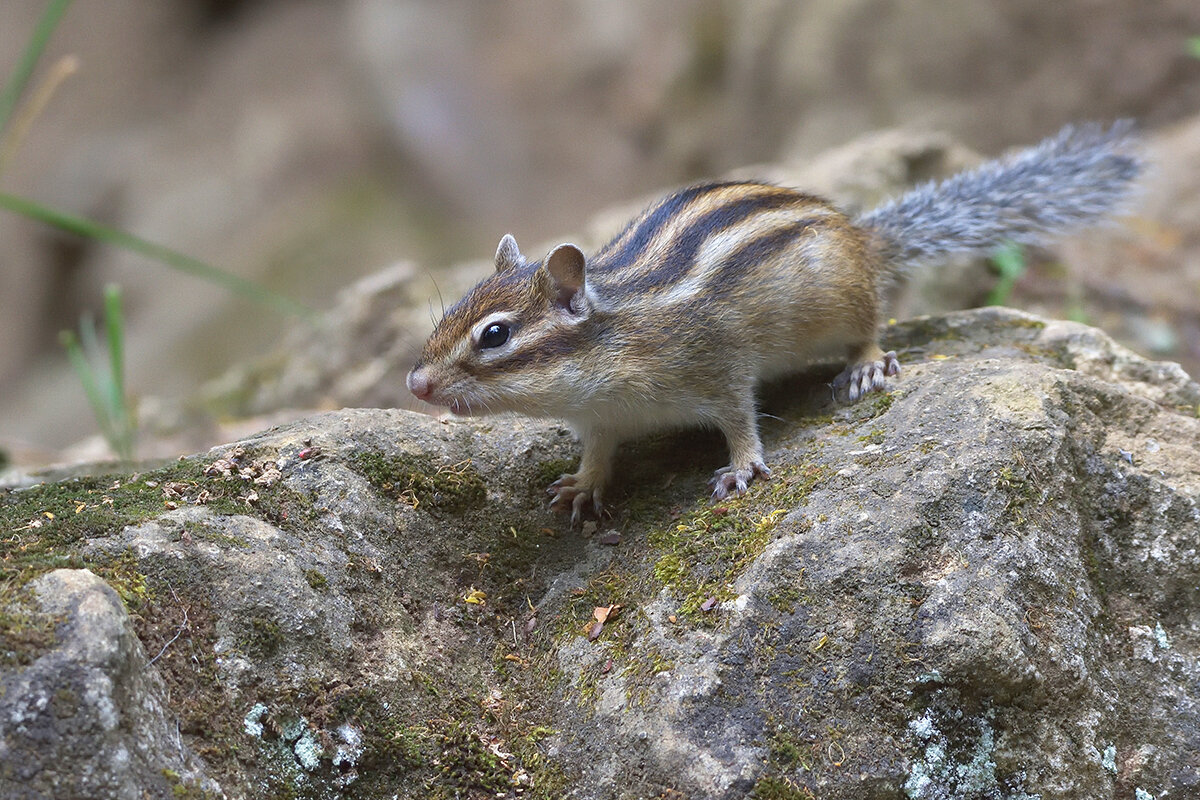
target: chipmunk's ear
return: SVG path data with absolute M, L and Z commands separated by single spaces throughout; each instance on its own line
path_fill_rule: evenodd
M 495 256 L 495 270 L 499 273 L 524 265 L 525 259 L 521 253 L 514 237 L 510 234 L 505 234 L 500 241 Z
M 585 256 L 575 244 L 561 244 L 552 250 L 546 259 L 544 267 L 551 278 L 555 305 L 573 313 L 581 315 L 587 312 L 585 276 Z

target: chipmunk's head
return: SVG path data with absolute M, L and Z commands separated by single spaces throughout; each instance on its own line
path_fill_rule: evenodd
M 495 258 L 495 270 L 448 310 L 431 335 L 407 379 L 407 386 L 419 400 L 448 407 L 454 414 L 474 414 L 511 410 L 537 416 L 562 414 L 564 401 L 564 383 L 571 369 L 571 357 L 583 340 L 579 329 L 593 311 L 585 281 L 585 257 L 578 247 L 569 243 L 558 246 L 540 263 L 528 263 L 510 234 L 501 239 Z

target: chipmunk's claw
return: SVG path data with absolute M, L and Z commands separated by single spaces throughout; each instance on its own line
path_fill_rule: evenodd
M 577 484 L 577 476 L 568 474 L 562 476 L 548 487 L 547 492 L 553 496 L 550 505 L 552 510 L 565 512 L 569 506 L 571 512 L 570 523 L 572 527 L 579 525 L 586 510 L 590 504 L 590 509 L 598 519 L 605 515 L 605 508 L 602 501 L 602 492 L 600 488 Z
M 751 462 L 748 467 L 736 469 L 731 465 L 717 470 L 709 484 L 712 489 L 712 497 L 716 500 L 724 499 L 732 493 L 739 495 L 743 494 L 747 491 L 749 483 L 757 477 L 767 480 L 772 476 L 768 467 L 761 461 Z
M 887 383 L 886 378 L 898 375 L 900 371 L 900 366 L 895 350 L 883 354 L 880 360 L 849 366 L 835 378 L 831 385 L 835 394 L 841 389 L 846 389 L 847 399 L 851 403 L 868 393 L 886 388 Z

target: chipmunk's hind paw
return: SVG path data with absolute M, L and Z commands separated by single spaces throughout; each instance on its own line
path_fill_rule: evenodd
M 602 492 L 600 488 L 578 484 L 576 475 L 566 474 L 551 484 L 547 491 L 552 497 L 550 506 L 554 511 L 566 512 L 569 508 L 571 513 L 570 522 L 572 527 L 579 525 L 586 510 L 590 510 L 597 519 L 602 518 L 606 512 L 602 500 Z
M 749 484 L 757 477 L 764 479 L 769 479 L 771 475 L 769 468 L 761 461 L 752 462 L 747 468 L 735 469 L 732 465 L 717 470 L 709 484 L 712 489 L 712 497 L 716 500 L 721 500 L 732 494 L 744 494 L 747 490 Z
M 870 361 L 849 366 L 835 378 L 831 385 L 836 397 L 840 390 L 845 389 L 847 400 L 853 402 L 870 392 L 886 388 L 887 378 L 900 374 L 900 366 L 895 350 L 882 354 L 879 360 Z

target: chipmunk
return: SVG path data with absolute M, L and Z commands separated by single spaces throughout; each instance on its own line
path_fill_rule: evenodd
M 745 492 L 753 479 L 770 477 L 756 423 L 756 386 L 825 358 L 845 359 L 847 366 L 832 384 L 851 401 L 885 386 L 901 370 L 895 352 L 883 352 L 877 343 L 882 289 L 912 266 L 956 252 L 987 252 L 1006 242 L 1034 244 L 1094 221 L 1116 209 L 1129 195 L 1142 166 L 1130 124 L 1121 122 L 1107 129 L 1093 124 L 1069 128 L 1029 149 L 911 191 L 853 220 L 819 197 L 761 182 L 710 182 L 684 188 L 654 203 L 589 259 L 575 244 L 559 244 L 541 262 L 527 260 L 510 234 L 499 240 L 494 271 L 444 314 L 407 377 L 407 387 L 418 398 L 460 415 L 507 411 L 566 420 L 583 440 L 579 471 L 562 476 L 549 487 L 553 508 L 570 508 L 573 525 L 587 507 L 599 517 L 618 444 L 637 436 L 670 427 L 707 426 L 720 430 L 727 440 L 731 460 L 710 481 L 714 499 Z

